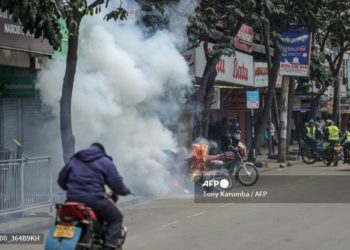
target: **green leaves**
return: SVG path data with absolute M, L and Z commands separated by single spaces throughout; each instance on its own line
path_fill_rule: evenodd
M 123 20 L 127 19 L 128 14 L 126 10 L 123 8 L 120 7 L 115 10 L 107 14 L 104 18 L 104 20 L 109 21 L 111 19 L 116 20 L 121 19 L 119 20 Z
M 188 32 L 190 47 L 197 46 L 202 42 L 210 40 L 214 42 L 213 51 L 209 55 L 209 57 L 214 57 L 220 55 L 225 55 L 229 56 L 234 53 L 233 38 L 238 32 L 243 21 L 255 15 L 256 5 L 256 0 L 239 0 L 227 2 L 228 1 L 215 1 L 215 2 L 203 0 L 198 9 L 196 16 L 189 19 Z
M 23 33 L 31 32 L 36 37 L 40 37 L 42 36 L 47 39 L 53 47 L 55 49 L 59 48 L 62 38 L 59 32 L 60 30 L 60 26 L 58 23 L 58 19 L 63 17 L 62 11 L 63 1 L 45 0 L 0 0 L 0 11 L 6 11 L 11 15 L 11 19 L 15 22 L 20 22 L 23 27 Z
M 23 32 L 26 33 L 28 32 L 32 34 L 37 38 L 42 37 L 46 38 L 55 50 L 59 49 L 62 40 L 61 27 L 59 20 L 62 19 L 66 21 L 70 36 L 78 35 L 79 31 L 79 24 L 84 15 L 95 15 L 101 13 L 104 0 L 99 0 L 89 1 L 89 5 L 87 0 L 8 0 L 0 0 L 0 11 L 8 11 L 13 21 L 20 22 L 23 27 Z M 123 20 L 127 18 L 127 11 L 120 5 L 119 7 L 107 14 L 104 18 L 107 21 L 111 19 L 115 20 L 119 19 Z M 157 1 L 156 7 L 160 10 L 162 10 L 162 6 L 160 2 Z

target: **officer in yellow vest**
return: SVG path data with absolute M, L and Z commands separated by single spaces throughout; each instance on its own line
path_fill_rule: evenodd
M 347 123 L 347 129 L 344 134 L 342 140 L 342 144 L 344 152 L 344 163 L 350 163 L 350 157 L 349 153 L 350 147 L 350 119 Z
M 329 146 L 334 146 L 335 143 L 340 141 L 340 131 L 338 127 L 337 127 L 333 121 L 330 121 L 328 126 L 326 127 L 325 136 L 326 141 L 328 145 L 325 147 L 329 148 Z
M 307 124 L 305 128 L 306 129 L 305 134 L 305 139 L 304 139 L 306 143 L 314 144 L 316 139 L 317 139 L 317 129 L 313 120 L 310 120 Z

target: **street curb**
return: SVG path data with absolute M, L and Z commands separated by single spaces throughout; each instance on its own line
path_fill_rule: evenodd
M 282 163 L 275 162 L 273 163 L 265 162 L 263 163 L 267 165 L 266 166 L 262 168 L 261 167 L 259 172 L 264 173 L 264 172 L 268 172 L 273 170 L 278 169 L 280 168 L 280 164 Z M 288 161 L 292 163 L 292 166 L 295 165 L 295 163 L 299 162 L 297 161 Z M 276 166 L 270 166 L 268 165 L 273 165 L 272 164 Z M 291 167 L 291 166 L 287 166 L 290 167 Z

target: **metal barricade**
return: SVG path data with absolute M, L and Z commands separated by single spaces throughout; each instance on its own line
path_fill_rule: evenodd
M 33 157 L 35 158 L 30 158 L 11 160 L 4 160 L 0 161 L 0 216 L 4 215 L 42 207 L 48 207 L 52 206 L 52 185 L 50 161 L 50 157 Z

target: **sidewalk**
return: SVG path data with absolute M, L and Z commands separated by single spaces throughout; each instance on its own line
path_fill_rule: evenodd
M 268 148 L 261 147 L 260 152 L 262 154 L 257 155 L 257 156 L 256 162 L 258 162 L 262 163 L 262 167 L 260 169 L 261 172 L 264 172 L 272 170 L 278 168 L 280 168 L 281 164 L 277 160 L 277 154 L 278 150 L 276 146 L 275 151 L 275 155 L 273 155 L 274 159 L 269 158 L 268 152 Z M 289 149 L 290 154 L 287 155 L 287 162 L 292 164 L 295 162 L 297 162 L 301 159 L 298 155 L 298 149 L 299 151 L 298 145 L 291 145 L 290 144 Z
M 0 233 L 37 233 L 46 230 L 53 224 L 56 211 L 55 212 L 55 208 L 51 213 L 49 208 L 40 208 L 31 210 L 5 217 L 0 217 Z M 118 206 L 121 208 L 131 206 L 136 204 L 142 201 L 142 198 L 137 196 L 129 196 L 123 197 L 118 201 Z M 54 203 L 62 202 L 55 196 L 56 200 Z

